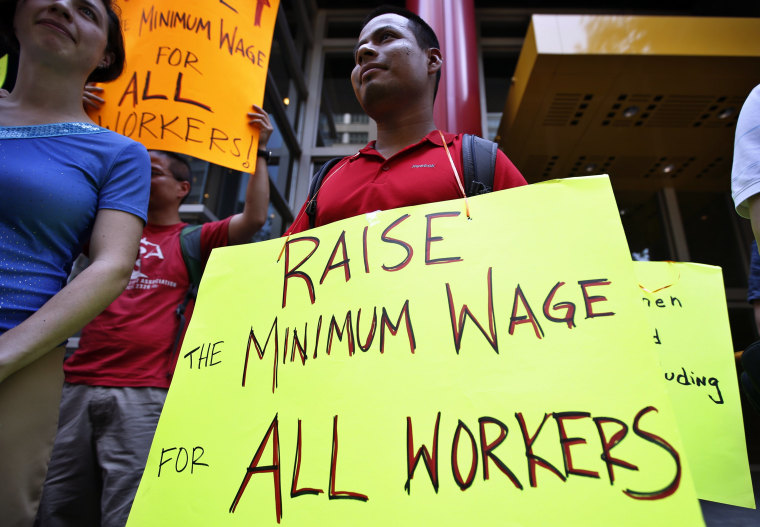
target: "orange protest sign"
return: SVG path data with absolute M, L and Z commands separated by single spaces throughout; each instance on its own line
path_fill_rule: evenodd
M 197 0 L 163 0 L 160 4 L 141 0 L 120 0 L 127 59 L 125 71 L 115 82 L 106 85 L 103 108 L 92 116 L 96 123 L 143 143 L 146 147 L 180 152 L 237 170 L 248 171 L 254 166 L 259 133 L 248 125 L 246 115 L 252 104 L 262 105 L 274 25 L 279 4 L 278 0 L 221 0 L 217 2 L 201 2 Z

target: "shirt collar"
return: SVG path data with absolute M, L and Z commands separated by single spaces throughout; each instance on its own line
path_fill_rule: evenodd
M 429 142 L 437 146 L 442 147 L 443 143 L 441 139 L 441 135 L 437 129 L 430 132 L 417 143 L 413 145 L 410 145 L 403 150 L 405 150 L 421 144 L 425 142 Z M 360 150 L 359 153 L 363 155 L 373 155 L 377 156 L 381 155 L 375 150 L 375 141 L 373 140 Z M 456 136 L 456 134 L 446 132 L 442 132 L 447 145 L 452 145 L 453 141 Z M 350 160 L 352 161 L 359 156 L 355 156 Z

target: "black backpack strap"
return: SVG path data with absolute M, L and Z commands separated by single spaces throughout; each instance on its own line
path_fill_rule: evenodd
M 309 227 L 314 228 L 315 226 L 317 210 L 317 201 L 316 197 L 324 179 L 331 169 L 343 158 L 341 157 L 336 157 L 326 161 L 318 171 L 314 175 L 311 180 L 307 200 L 306 213 L 309 218 Z
M 180 235 L 180 246 L 182 256 L 188 271 L 189 281 L 189 285 L 182 302 L 177 307 L 175 312 L 179 320 L 179 327 L 175 337 L 171 352 L 172 362 L 173 363 L 179 350 L 179 345 L 187 323 L 185 315 L 186 309 L 190 302 L 196 300 L 199 284 L 203 271 L 201 257 L 201 239 L 202 225 L 188 225 L 181 230 Z
M 473 196 L 493 191 L 494 174 L 498 146 L 496 143 L 471 134 L 464 134 L 462 141 L 462 156 L 464 187 L 467 195 Z

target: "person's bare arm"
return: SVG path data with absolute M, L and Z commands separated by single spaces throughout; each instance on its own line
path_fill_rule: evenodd
M 255 169 L 251 174 L 246 189 L 244 208 L 242 212 L 233 216 L 229 224 L 228 239 L 230 245 L 245 243 L 249 242 L 252 237 L 264 224 L 267 218 L 269 202 L 269 178 L 267 166 L 267 161 L 259 155 L 256 162 Z M 265 149 L 273 130 L 268 114 L 260 106 L 253 105 L 254 111 L 248 114 L 249 124 L 259 129 L 259 149 Z
M 0 336 L 0 382 L 16 371 L 31 363 L 63 342 L 78 331 L 112 302 L 123 290 L 127 284 L 137 256 L 143 223 L 137 216 L 117 210 L 102 209 L 97 213 L 90 241 L 90 265 L 25 321 Z
M 748 198 L 747 202 L 749 207 L 750 220 L 755 239 L 758 245 L 758 249 L 760 252 L 760 194 L 756 194 Z

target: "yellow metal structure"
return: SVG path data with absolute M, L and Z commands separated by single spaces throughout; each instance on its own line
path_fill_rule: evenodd
M 760 18 L 533 15 L 512 82 L 496 140 L 530 182 L 608 172 L 616 190 L 655 190 L 668 186 L 681 190 L 728 191 L 737 112 L 751 89 L 760 82 Z

